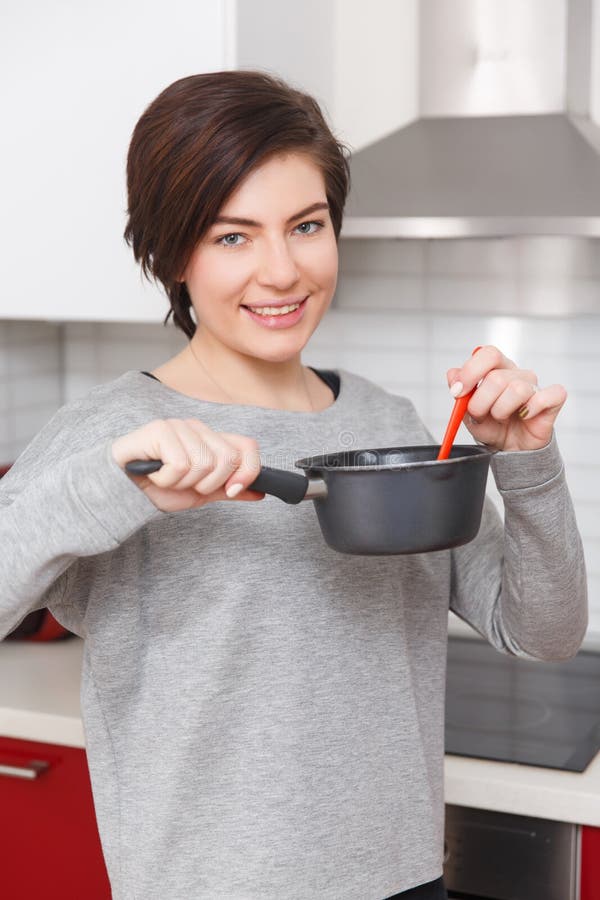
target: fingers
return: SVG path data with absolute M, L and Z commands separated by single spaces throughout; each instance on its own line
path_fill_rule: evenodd
M 148 479 L 156 486 L 162 488 L 171 488 L 181 484 L 182 490 L 186 484 L 191 485 L 191 480 L 187 478 L 190 468 L 189 440 L 186 440 L 186 435 L 179 420 L 171 419 L 153 421 L 148 427 L 152 437 L 152 445 L 148 450 L 150 458 L 157 458 L 163 461 L 162 467 L 158 471 L 147 475 Z
M 214 461 L 212 470 L 201 478 L 194 486 L 199 493 L 208 494 L 222 487 L 230 500 L 241 495 L 241 491 L 254 481 L 261 469 L 260 455 L 257 442 L 250 437 L 229 433 L 213 431 L 197 420 L 188 420 L 189 427 L 200 436 L 212 452 Z
M 450 392 L 455 398 L 469 396 L 465 424 L 476 439 L 497 450 L 533 450 L 545 446 L 551 437 L 554 422 L 567 398 L 566 389 L 561 385 L 552 385 L 539 389 L 536 372 L 519 368 L 496 347 L 487 345 L 479 348 L 461 367 L 448 369 L 447 376 Z
M 197 419 L 168 419 L 157 423 L 156 445 L 152 455 L 163 460 L 163 467 L 147 477 L 159 488 L 175 489 L 182 492 L 192 490 L 205 497 L 220 492 L 226 500 L 225 491 L 235 483 L 240 484 L 239 499 L 258 499 L 256 494 L 241 491 L 256 478 L 260 470 L 260 457 L 257 442 L 249 437 L 216 432 Z
M 229 474 L 227 481 L 223 486 L 230 500 L 239 495 L 239 499 L 256 499 L 255 492 L 239 491 L 237 486 L 241 485 L 246 488 L 259 476 L 261 468 L 260 453 L 257 441 L 252 438 L 239 434 L 231 434 L 227 432 L 220 432 L 220 435 L 229 448 L 233 448 L 236 461 Z
M 192 463 L 189 475 L 190 485 L 199 493 L 205 495 L 211 494 L 226 483 L 229 477 L 238 467 L 240 459 L 238 450 L 225 440 L 220 433 L 216 433 L 202 423 L 194 420 L 186 420 L 183 425 L 190 436 L 189 440 L 191 463 Z
M 547 387 L 539 389 L 531 395 L 529 399 L 518 411 L 519 418 L 524 420 L 531 419 L 539 416 L 543 416 L 547 423 L 551 425 L 558 415 L 567 398 L 567 392 L 563 385 L 558 384 L 554 384 Z
M 479 348 L 479 350 L 466 361 L 461 368 L 448 370 L 448 380 L 452 395 L 456 398 L 464 395 L 476 387 L 483 378 L 490 372 L 494 370 L 502 370 L 517 369 L 516 364 L 505 356 L 497 347 L 485 345 Z
M 512 368 L 514 369 L 494 370 L 486 375 L 481 382 L 469 402 L 468 409 L 469 413 L 476 421 L 485 418 L 488 414 L 498 421 L 505 421 L 528 402 L 537 390 L 537 378 L 533 372 Z
M 504 422 L 519 410 L 527 406 L 532 395 L 537 392 L 537 375 L 532 371 L 521 369 L 497 348 L 487 345 L 482 347 L 459 368 L 448 369 L 447 376 L 451 394 L 455 397 L 464 396 L 476 388 L 469 402 L 468 411 L 475 425 L 489 415 L 498 422 Z

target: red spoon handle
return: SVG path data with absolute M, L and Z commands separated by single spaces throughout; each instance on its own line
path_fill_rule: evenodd
M 448 459 L 458 430 L 466 412 L 469 401 L 475 389 L 463 397 L 458 398 L 455 402 L 440 448 L 437 459 L 442 460 Z
M 448 459 L 458 430 L 466 412 L 469 401 L 476 389 L 476 386 L 466 395 L 457 399 L 456 400 L 438 453 L 437 460 L 443 460 Z M 473 356 L 480 348 L 478 345 L 473 351 Z

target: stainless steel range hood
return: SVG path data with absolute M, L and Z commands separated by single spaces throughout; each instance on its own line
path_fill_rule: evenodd
M 566 115 L 421 119 L 358 153 L 351 160 L 352 187 L 343 233 L 343 237 L 380 237 L 433 238 L 529 234 L 600 237 L 600 157 Z
M 422 117 L 354 154 L 351 160 L 352 183 L 342 237 L 438 238 L 519 235 L 559 235 L 600 237 L 600 131 L 585 112 L 589 95 L 591 0 L 518 0 L 521 12 L 528 7 L 532 15 L 512 23 L 520 42 L 517 54 L 511 57 L 510 34 L 498 37 L 499 20 L 486 24 L 496 43 L 481 49 L 482 7 L 481 0 L 465 0 L 451 5 L 439 0 L 420 0 L 420 104 Z M 522 102 L 514 88 L 519 71 L 535 88 Z M 485 88 L 473 103 L 476 82 L 484 66 Z M 554 12 L 554 38 L 547 38 L 547 10 Z M 509 0 L 496 5 L 495 15 L 507 16 Z M 535 114 L 507 114 L 506 109 L 533 108 Z M 523 35 L 528 27 L 531 31 L 531 41 L 524 52 Z M 508 97 L 506 79 L 512 77 L 513 91 Z M 454 53 L 448 53 L 448 42 L 454 41 Z

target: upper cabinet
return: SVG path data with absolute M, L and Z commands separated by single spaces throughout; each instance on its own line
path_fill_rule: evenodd
M 234 0 L 107 0 L 103 3 L 46 3 L 41 0 L 27 0 L 13 5 L 0 30 L 0 75 L 3 127 L 0 149 L 2 196 L 0 207 L 0 318 L 22 319 L 163 321 L 169 303 L 155 286 L 144 282 L 123 237 L 127 208 L 125 177 L 126 154 L 131 134 L 139 115 L 162 89 L 181 76 L 234 67 L 235 37 Z
M 125 164 L 130 135 L 142 111 L 164 87 L 184 75 L 233 68 L 259 68 L 274 72 L 317 98 L 338 137 L 354 151 L 412 120 L 417 113 L 418 0 L 378 0 L 377 10 L 359 0 L 307 0 L 297 5 L 274 0 L 173 0 L 108 0 L 104 3 L 51 2 L 24 0 L 13 6 L 0 31 L 0 78 L 4 128 L 0 149 L 2 196 L 0 207 L 0 318 L 23 319 L 162 322 L 168 310 L 168 301 L 159 288 L 143 279 L 123 238 L 126 216 Z

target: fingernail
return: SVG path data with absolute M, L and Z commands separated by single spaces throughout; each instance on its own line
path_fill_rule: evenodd
M 525 419 L 528 416 L 529 412 L 529 408 L 525 405 L 519 409 L 517 414 L 521 419 Z
M 231 485 L 227 490 L 226 488 L 226 493 L 227 497 L 231 499 L 236 497 L 243 489 L 245 485 L 238 483 Z
M 459 381 L 455 381 L 450 388 L 451 395 L 455 398 L 459 397 L 463 390 L 463 383 Z

